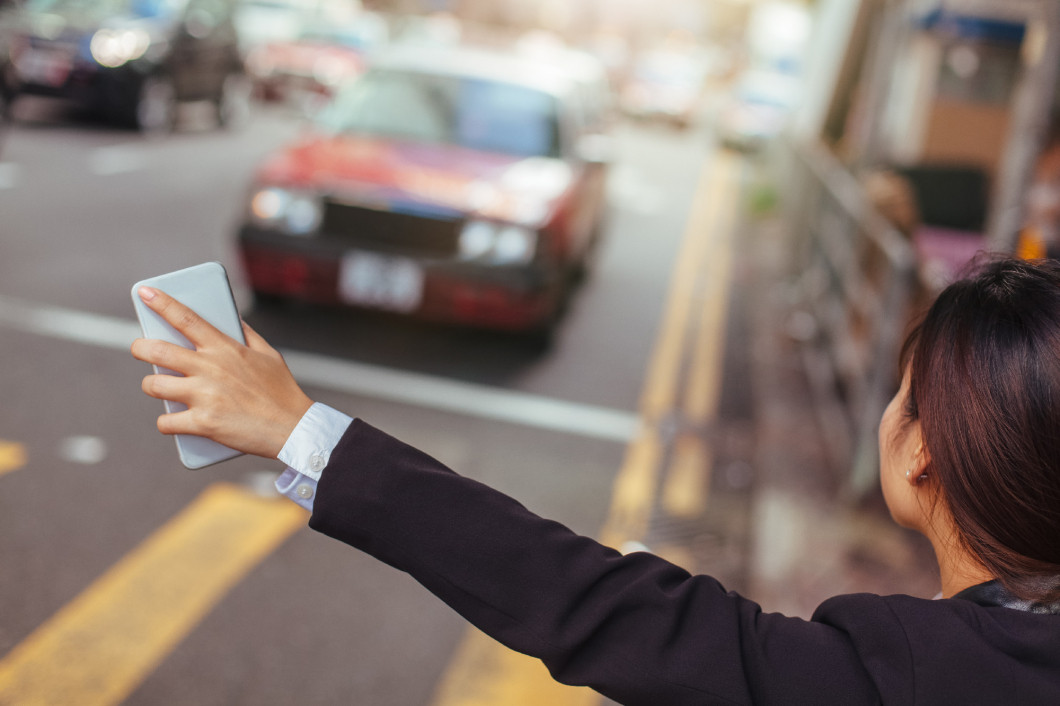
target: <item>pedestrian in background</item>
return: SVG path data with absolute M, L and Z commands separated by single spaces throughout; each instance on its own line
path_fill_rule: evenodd
M 651 706 L 686 704 L 1059 704 L 1060 700 L 1060 351 L 1060 263 L 1000 259 L 944 289 L 906 342 L 901 388 L 883 415 L 879 435 L 882 491 L 895 521 L 923 533 L 936 550 L 942 591 L 936 601 L 908 596 L 841 595 L 824 602 L 809 621 L 763 612 L 757 604 L 649 553 L 622 554 L 530 512 L 513 499 L 453 472 L 423 453 L 358 420 L 311 401 L 295 382 L 278 353 L 248 327 L 246 347 L 221 334 L 161 291 L 142 290 L 141 297 L 196 345 L 195 352 L 158 341 L 137 340 L 131 351 L 140 360 L 181 372 L 186 376 L 148 375 L 142 389 L 152 397 L 184 402 L 190 409 L 158 418 L 160 432 L 201 435 L 248 453 L 280 459 L 289 466 L 277 483 L 282 492 L 312 510 L 309 526 L 404 570 L 482 630 L 514 649 L 542 659 L 559 682 L 590 686 L 621 704 Z

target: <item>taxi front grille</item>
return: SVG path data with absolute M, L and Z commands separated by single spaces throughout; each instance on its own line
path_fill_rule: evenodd
M 326 202 L 320 231 L 326 239 L 340 241 L 345 245 L 367 249 L 398 252 L 408 255 L 426 257 L 453 257 L 457 251 L 461 220 L 436 218 L 377 210 L 364 207 L 334 202 Z

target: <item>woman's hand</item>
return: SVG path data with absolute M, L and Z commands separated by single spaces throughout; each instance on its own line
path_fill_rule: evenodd
M 139 289 L 141 299 L 195 345 L 195 351 L 160 340 L 138 339 L 132 345 L 131 352 L 136 359 L 181 373 L 184 377 L 154 373 L 144 378 L 141 388 L 148 396 L 185 404 L 188 410 L 159 416 L 157 426 L 163 434 L 186 434 L 205 437 L 240 451 L 274 459 L 312 402 L 297 384 L 279 353 L 245 323 L 243 327 L 247 345 L 242 344 L 221 332 L 184 305 L 159 290 L 146 287 Z

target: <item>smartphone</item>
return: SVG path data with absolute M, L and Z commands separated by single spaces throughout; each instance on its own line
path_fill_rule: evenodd
M 137 282 L 131 289 L 133 303 L 145 338 L 168 341 L 190 349 L 194 348 L 190 341 L 144 304 L 137 293 L 140 287 L 147 286 L 163 291 L 198 313 L 201 317 L 225 334 L 245 344 L 243 329 L 226 271 L 220 263 L 208 262 L 202 264 Z M 243 454 L 209 439 L 190 435 L 174 435 L 180 460 L 187 469 L 199 469 Z M 188 409 L 184 404 L 164 400 L 165 411 L 172 413 Z M 178 375 L 175 371 L 154 366 L 156 373 Z

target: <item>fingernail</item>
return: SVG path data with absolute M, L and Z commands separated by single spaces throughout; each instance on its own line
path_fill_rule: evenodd
M 156 297 L 156 291 L 149 287 L 143 286 L 139 288 L 138 293 L 142 300 L 146 301 L 150 301 Z

